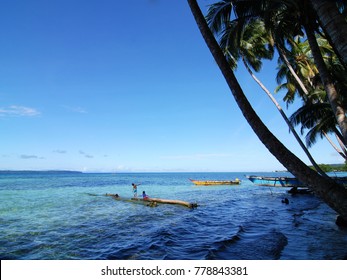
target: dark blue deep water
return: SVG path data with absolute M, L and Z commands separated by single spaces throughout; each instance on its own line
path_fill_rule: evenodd
M 27 259 L 76 260 L 139 259 L 143 260 L 164 259 L 210 259 L 264 260 L 283 259 L 303 260 L 332 259 L 345 259 L 347 255 L 347 230 L 335 226 L 336 213 L 314 195 L 288 195 L 285 188 L 256 187 L 245 178 L 243 173 L 142 173 L 120 174 L 47 173 L 31 172 L 21 173 L 0 173 L 0 259 Z M 189 209 L 182 206 L 161 204 L 155 207 L 115 200 L 105 193 L 117 193 L 123 197 L 132 197 L 132 182 L 140 183 L 139 194 L 144 190 L 152 197 L 183 200 L 200 204 L 197 209 Z M 195 187 L 187 178 L 202 179 L 232 179 L 238 178 L 243 181 L 240 186 Z M 288 206 L 280 201 L 286 197 L 290 200 Z

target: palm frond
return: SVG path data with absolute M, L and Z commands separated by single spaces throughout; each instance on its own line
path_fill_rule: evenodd
M 306 103 L 306 104 L 294 112 L 289 119 L 292 125 L 295 126 L 301 125 L 300 130 L 302 136 L 305 132 L 305 130 L 309 130 L 308 131 L 305 138 L 307 146 L 310 147 L 316 143 L 318 137 L 323 137 L 324 133 L 335 132 L 336 122 L 331 107 L 326 103 L 316 103 L 314 104 L 310 103 Z
M 213 4 L 209 6 L 207 15 L 205 17 L 208 24 L 211 30 L 214 34 L 218 34 L 222 31 L 221 30 L 225 29 L 229 21 L 230 21 L 233 7 L 232 0 L 224 0 Z

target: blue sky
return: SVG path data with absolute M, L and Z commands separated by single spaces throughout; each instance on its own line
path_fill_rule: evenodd
M 2 0 L 0 6 L 0 169 L 13 170 L 41 170 L 62 169 L 92 172 L 173 171 L 264 171 L 283 170 L 282 165 L 265 149 L 244 119 L 203 40 L 193 19 L 186 1 L 142 0 L 115 1 L 107 0 L 31 0 Z M 307 163 L 306 158 L 273 105 L 241 66 L 236 73 L 242 86 L 255 109 L 267 125 L 283 143 Z M 338 163 L 343 162 L 325 141 L 320 141 L 311 151 L 318 163 Z M 258 75 L 272 92 L 275 87 L 274 70 L 276 66 L 276 61 L 265 64 L 263 72 Z M 209 1 L 199 1 L 201 7 L 205 10 Z

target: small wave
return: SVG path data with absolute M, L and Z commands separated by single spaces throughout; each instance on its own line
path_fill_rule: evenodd
M 214 249 L 210 250 L 205 259 L 219 259 L 258 260 L 270 260 L 279 259 L 282 251 L 288 243 L 287 237 L 282 233 L 275 230 L 272 230 L 266 233 L 261 233 L 256 236 L 255 237 L 253 233 L 251 237 L 247 237 L 247 232 L 243 231 L 241 226 L 239 232 L 234 235 L 229 239 L 213 244 Z
M 91 196 L 101 196 L 99 194 L 87 193 L 85 193 L 86 195 Z
M 139 259 L 138 255 L 139 256 L 141 252 L 138 248 L 138 246 L 134 246 L 132 247 L 124 248 L 117 251 L 107 256 L 106 259 L 111 260 L 124 260 Z

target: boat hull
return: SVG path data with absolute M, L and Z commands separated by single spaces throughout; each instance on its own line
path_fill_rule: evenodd
M 259 186 L 280 187 L 296 187 L 303 188 L 307 187 L 307 186 L 294 177 L 276 177 L 256 176 L 252 175 L 250 176 L 246 176 L 250 181 Z M 347 184 L 347 177 L 330 177 L 338 183 L 344 185 L 346 188 Z
M 297 179 L 293 177 L 276 177 L 256 176 L 246 176 L 250 181 L 259 186 L 279 187 L 304 187 L 306 186 Z
M 204 181 L 189 179 L 190 181 L 196 185 L 201 186 L 205 186 L 222 185 L 239 185 L 241 182 L 241 180 L 237 179 L 229 181 L 225 180 L 208 180 Z

